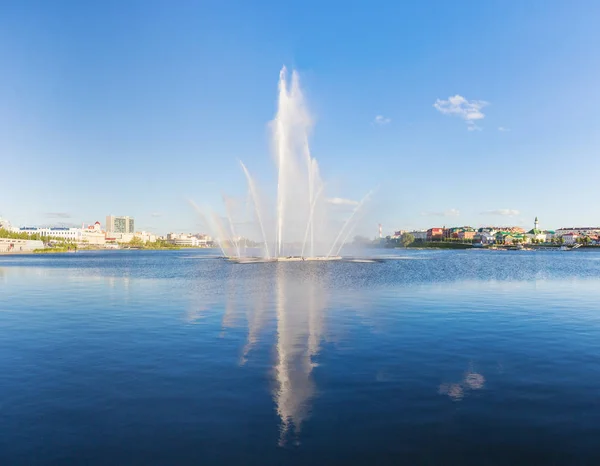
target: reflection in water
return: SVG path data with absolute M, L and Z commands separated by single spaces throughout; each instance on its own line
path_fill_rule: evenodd
M 465 374 L 463 380 L 459 383 L 444 383 L 439 386 L 438 393 L 442 395 L 446 395 L 454 401 L 461 401 L 464 397 L 467 390 L 478 390 L 483 388 L 485 383 L 485 379 L 483 375 L 476 372 L 475 373 L 472 367 Z
M 286 264 L 278 264 L 276 271 L 277 351 L 277 363 L 275 368 L 276 386 L 274 397 L 278 414 L 281 420 L 280 444 L 285 444 L 290 433 L 297 435 L 300 431 L 302 423 L 310 414 L 310 404 L 315 395 L 316 389 L 311 370 L 316 366 L 313 359 L 318 353 L 323 332 L 323 312 L 326 304 L 323 278 L 316 273 L 320 267 L 308 266 L 314 269 L 300 279 L 290 274 L 292 267 L 286 267 Z
M 248 334 L 247 341 L 243 349 L 240 361 L 241 366 L 247 362 L 248 355 L 258 341 L 260 331 L 266 323 L 267 317 L 267 310 L 268 304 L 267 300 L 268 292 L 267 284 L 264 280 L 260 280 L 255 287 L 253 297 L 253 307 L 248 306 L 247 316 L 248 330 Z
M 222 332 L 247 324 L 247 338 L 240 352 L 239 365 L 247 363 L 254 348 L 259 344 L 262 330 L 274 319 L 276 323 L 275 332 L 273 372 L 273 399 L 280 424 L 279 445 L 298 443 L 302 427 L 311 415 L 311 409 L 318 392 L 314 378 L 315 360 L 320 352 L 324 336 L 325 311 L 330 299 L 329 268 L 327 264 L 312 263 L 278 263 L 256 265 L 231 264 L 228 272 L 228 282 L 220 288 L 220 296 L 211 296 L 217 301 L 225 297 L 225 307 L 221 325 Z M 441 384 L 438 389 L 439 393 L 447 396 L 454 401 L 461 401 L 472 391 L 483 389 L 485 385 L 485 377 L 470 365 L 461 380 Z M 352 294 L 352 306 L 358 308 L 362 323 L 377 327 L 373 314 L 366 311 L 370 306 Z M 379 371 L 376 375 L 379 381 L 394 380 L 393 376 Z M 336 294 L 336 303 L 341 298 Z M 350 299 L 348 294 L 344 299 Z
M 287 444 L 290 436 L 297 438 L 303 422 L 309 417 L 311 403 L 316 393 L 316 388 L 312 373 L 315 364 L 314 359 L 319 352 L 323 333 L 323 314 L 326 304 L 327 284 L 325 267 L 318 263 L 276 263 L 262 266 L 258 271 L 247 265 L 233 265 L 226 290 L 227 296 L 221 329 L 234 328 L 245 313 L 248 329 L 247 340 L 241 352 L 240 365 L 245 364 L 251 351 L 259 341 L 260 333 L 272 316 L 269 310 L 275 308 L 276 330 L 275 357 L 273 374 L 275 379 L 273 399 L 281 423 L 279 445 Z M 249 280 L 252 286 L 241 286 L 245 280 Z
M 439 386 L 438 393 L 442 395 L 446 395 L 450 397 L 453 401 L 459 401 L 463 399 L 464 395 L 464 389 L 461 384 L 453 383 L 444 383 Z

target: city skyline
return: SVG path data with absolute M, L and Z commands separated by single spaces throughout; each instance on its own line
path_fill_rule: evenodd
M 423 6 L 383 2 L 378 8 L 324 5 L 310 2 L 301 6 L 272 4 L 267 16 L 240 2 L 236 7 L 179 5 L 170 9 L 157 3 L 119 5 L 108 3 L 100 11 L 89 5 L 25 2 L 9 5 L 0 21 L 3 38 L 0 57 L 4 72 L 0 79 L 0 152 L 5 175 L 2 186 L 10 193 L 0 205 L 0 214 L 17 225 L 56 224 L 75 226 L 104 219 L 108 211 L 135 216 L 137 229 L 159 232 L 203 230 L 189 200 L 219 208 L 223 192 L 244 199 L 247 185 L 236 161 L 242 157 L 267 191 L 274 192 L 276 180 L 269 154 L 268 125 L 275 113 L 277 71 L 285 64 L 299 70 L 315 125 L 312 140 L 313 153 L 340 200 L 354 201 L 373 186 L 380 186 L 357 233 L 371 233 L 380 222 L 387 233 L 396 229 L 423 229 L 435 225 L 529 225 L 536 215 L 546 228 L 599 224 L 597 174 L 600 169 L 598 123 L 600 61 L 592 45 L 600 36 L 594 25 L 600 6 L 589 0 L 566 6 L 558 2 L 532 2 L 507 8 L 505 2 L 489 2 L 460 9 L 440 1 Z
M 122 216 L 106 215 L 104 224 L 98 221 L 88 223 L 84 222 L 77 224 L 65 224 L 60 222 L 52 224 L 15 225 L 8 219 L 0 215 L 0 228 L 5 228 L 18 230 L 45 229 L 78 229 L 86 231 L 94 228 L 107 233 L 116 233 L 130 235 L 137 233 L 151 234 L 155 233 L 163 237 L 167 237 L 172 234 L 177 235 L 181 234 L 194 235 L 211 235 L 216 234 L 208 229 L 182 231 L 166 226 L 160 231 L 147 231 L 135 228 L 135 218 L 128 216 Z M 385 229 L 382 224 L 374 225 L 371 233 L 367 233 L 367 237 L 378 238 L 392 237 L 404 233 L 426 232 L 430 230 L 447 230 L 471 228 L 475 230 L 490 229 L 497 231 L 517 229 L 525 232 L 532 225 L 534 230 L 540 229 L 544 231 L 590 229 L 600 231 L 600 224 L 578 224 L 555 226 L 548 227 L 540 224 L 539 218 L 536 216 L 529 225 L 512 223 L 494 223 L 475 225 L 456 223 L 432 223 L 423 228 L 408 228 L 396 225 Z M 249 241 L 258 239 L 248 237 Z M 361 237 L 364 235 L 358 234 L 354 237 Z M 348 238 L 348 242 L 352 242 L 353 238 Z

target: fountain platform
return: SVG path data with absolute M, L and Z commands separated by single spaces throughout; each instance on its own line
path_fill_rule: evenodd
M 253 257 L 223 257 L 228 261 L 236 263 L 255 263 L 278 262 L 297 262 L 318 261 L 322 262 L 327 261 L 337 261 L 342 260 L 342 256 L 319 256 L 313 257 L 291 256 L 284 256 L 275 258 Z

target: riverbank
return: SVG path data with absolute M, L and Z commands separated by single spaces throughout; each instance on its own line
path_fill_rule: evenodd
M 470 249 L 474 247 L 473 244 L 468 243 L 450 242 L 443 242 L 414 242 L 407 246 L 410 249 Z M 395 248 L 398 249 L 404 249 L 402 248 Z
M 74 253 L 78 251 L 78 249 L 76 248 L 45 248 L 41 249 L 36 249 L 32 252 L 35 254 L 49 254 L 68 253 Z

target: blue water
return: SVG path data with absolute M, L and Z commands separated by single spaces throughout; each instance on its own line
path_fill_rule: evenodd
M 109 251 L 47 256 L 0 256 L 0 464 L 141 464 L 490 464 L 600 464 L 600 252 L 387 251 L 384 263 L 312 263 L 230 264 L 204 251 Z

